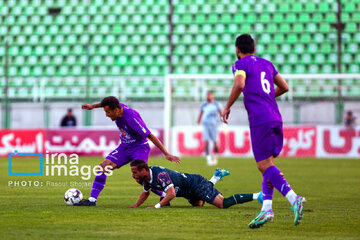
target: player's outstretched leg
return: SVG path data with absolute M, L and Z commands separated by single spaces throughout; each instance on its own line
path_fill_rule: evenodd
M 258 192 L 260 193 L 244 194 L 236 194 L 229 196 L 231 197 L 225 198 L 223 200 L 223 208 L 228 208 L 232 206 L 237 204 L 241 204 L 247 202 L 255 200 L 258 200 L 261 204 L 262 202 L 262 192 Z
M 254 193 L 253 195 L 253 199 L 256 200 L 261 204 L 263 204 L 263 192 L 261 191 L 258 193 Z
M 105 173 L 98 171 L 98 175 L 99 174 L 101 175 L 96 176 L 94 181 L 92 187 L 89 199 L 85 200 L 82 201 L 76 204 L 73 205 L 76 206 L 96 206 L 96 202 L 99 195 L 104 188 L 106 183 L 107 175 L 106 177 Z
M 101 192 L 104 188 L 106 184 L 107 176 L 104 172 L 100 171 L 98 171 L 94 181 L 92 187 L 89 199 L 85 200 L 83 200 L 80 202 L 76 204 L 73 205 L 75 206 L 96 206 L 96 202 Z M 109 168 L 107 170 L 115 169 L 118 167 L 117 164 L 108 159 L 105 159 L 100 165 L 102 169 L 106 169 L 105 167 Z
M 257 200 L 260 202 L 263 200 L 261 199 L 262 195 L 261 192 L 258 193 L 246 194 L 234 194 L 227 198 L 224 198 L 221 193 L 218 193 L 218 194 L 212 202 L 213 205 L 219 208 L 228 208 L 234 205 L 239 204 L 245 203 L 250 201 Z M 213 189 L 218 192 L 215 188 Z

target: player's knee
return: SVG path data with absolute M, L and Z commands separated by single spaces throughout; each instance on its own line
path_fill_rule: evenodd
M 100 168 L 101 166 L 102 171 L 109 170 L 113 170 L 117 167 L 115 166 L 116 164 L 110 161 L 106 161 L 106 160 L 99 164 Z
M 191 202 L 192 206 L 197 207 L 202 207 L 203 205 L 203 201 L 201 200 L 195 202 Z
M 263 173 L 265 173 L 263 172 L 267 169 L 264 169 L 264 166 L 260 164 L 257 165 L 259 171 Z
M 100 169 L 105 169 L 106 165 L 107 166 L 109 165 L 103 162 L 98 165 L 102 168 Z
M 213 203 L 213 205 L 217 207 L 223 209 L 221 208 L 226 208 L 224 207 L 224 203 L 225 199 L 222 197 L 223 196 L 219 194 L 214 200 Z
M 257 166 L 260 172 L 261 171 L 263 174 L 267 168 L 273 165 L 273 160 L 270 158 L 266 159 L 265 159 L 261 161 L 257 162 Z
M 222 209 L 225 208 L 223 202 L 218 203 L 220 202 L 215 203 L 217 204 L 212 204 L 218 208 Z

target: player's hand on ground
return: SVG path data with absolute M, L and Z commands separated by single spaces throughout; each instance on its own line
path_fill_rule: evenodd
M 169 154 L 164 156 L 166 157 L 165 158 L 170 161 L 173 162 L 180 163 L 180 158 L 176 156 Z
M 228 123 L 227 121 L 229 117 L 230 111 L 230 109 L 226 108 L 222 111 L 221 115 L 222 121 L 227 124 Z
M 128 206 L 125 208 L 134 208 L 138 207 L 134 204 L 134 205 Z
M 83 104 L 82 107 L 82 109 L 92 110 L 94 107 L 90 104 Z

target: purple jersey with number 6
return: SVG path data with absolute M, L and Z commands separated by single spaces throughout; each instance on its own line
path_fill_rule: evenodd
M 128 107 L 127 105 L 120 103 L 124 111 L 124 112 L 121 118 L 116 118 L 115 122 L 120 132 L 121 145 L 137 145 L 146 143 L 148 135 L 151 133 L 137 111 Z
M 250 128 L 269 122 L 283 122 L 275 99 L 274 83 L 273 79 L 278 73 L 273 64 L 269 61 L 256 56 L 250 55 L 238 60 L 233 64 L 232 69 L 234 75 L 243 75 L 245 78 L 245 86 L 243 90 L 245 107 L 248 113 Z

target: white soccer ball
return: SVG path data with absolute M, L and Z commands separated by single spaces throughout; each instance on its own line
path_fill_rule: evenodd
M 80 190 L 79 190 L 75 188 L 71 188 L 66 191 L 64 196 L 64 200 L 66 203 L 66 204 L 70 206 L 74 204 L 78 203 L 83 199 L 83 195 Z

